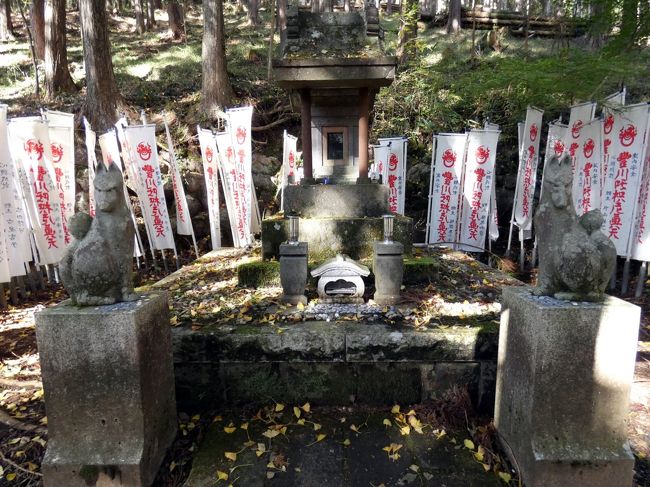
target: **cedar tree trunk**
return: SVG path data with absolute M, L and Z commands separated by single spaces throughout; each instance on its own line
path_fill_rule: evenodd
M 177 0 L 167 0 L 168 25 L 169 33 L 173 39 L 181 39 L 184 34 L 184 23 L 183 14 L 181 10 L 181 7 Z
M 259 22 L 258 9 L 259 11 L 259 0 L 248 0 L 247 23 L 250 26 L 256 26 Z
M 13 30 L 13 26 L 11 18 L 11 13 L 10 0 L 0 0 L 0 42 L 14 39 Z
M 145 22 L 144 7 L 143 0 L 133 0 L 136 22 L 136 31 L 138 34 L 142 34 L 146 31 Z
M 30 21 L 32 33 L 34 40 L 35 51 L 37 59 L 44 60 L 45 38 L 45 29 L 44 14 L 45 0 L 32 0 L 30 8 Z
M 401 24 L 398 35 L 398 42 L 397 55 L 400 63 L 407 63 L 415 58 L 416 50 L 417 26 L 418 16 L 418 0 L 401 0 L 402 15 Z
M 227 107 L 235 96 L 228 76 L 226 66 L 223 9 L 222 0 L 203 0 L 203 11 L 204 27 L 202 47 L 202 77 L 201 110 L 208 117 L 215 118 L 217 110 Z
M 460 32 L 461 28 L 461 0 L 449 0 L 448 13 L 447 34 L 456 34 Z
M 107 25 L 108 25 L 105 4 L 105 0 L 79 0 L 81 29 L 84 49 L 84 57 L 87 87 L 85 113 L 95 131 L 102 132 L 111 128 L 117 119 L 117 112 L 118 106 L 123 106 L 124 102 L 117 88 L 114 76 Z
M 66 0 L 46 0 L 45 11 L 45 86 L 46 96 L 51 99 L 59 92 L 72 93 L 77 89 L 73 81 L 68 68 L 67 55 L 66 32 Z

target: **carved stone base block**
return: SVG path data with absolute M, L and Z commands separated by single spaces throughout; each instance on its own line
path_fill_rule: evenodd
M 167 449 L 175 438 L 177 421 L 167 296 L 159 292 L 144 295 L 138 301 L 98 307 L 74 307 L 68 301 L 36 314 L 36 333 L 42 373 L 49 433 L 49 440 L 42 467 L 45 487 L 130 486 L 128 487 L 151 486 Z
M 280 247 L 280 278 L 283 289 L 282 302 L 295 305 L 300 303 L 304 305 L 308 302 L 305 292 L 308 275 L 308 245 L 305 241 L 295 243 L 283 243 Z
M 513 456 L 526 487 L 632 487 L 634 461 L 627 438 L 625 421 L 628 413 L 630 388 L 633 377 L 639 326 L 640 308 L 616 298 L 607 297 L 605 303 L 575 303 L 530 295 L 530 288 L 503 288 L 495 412 L 495 424 L 505 450 Z
M 373 260 L 373 272 L 375 276 L 375 286 L 376 290 L 373 299 L 378 305 L 393 305 L 399 303 L 401 299 L 401 288 L 403 276 L 403 245 L 398 242 L 381 242 L 379 241 L 374 243 L 373 247 L 374 251 Z

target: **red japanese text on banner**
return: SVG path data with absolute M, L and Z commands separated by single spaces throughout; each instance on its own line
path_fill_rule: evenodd
M 574 154 L 578 147 L 578 139 L 583 125 L 593 120 L 595 113 L 596 103 L 592 102 L 585 102 L 571 107 L 567 134 L 564 141 L 565 149 L 569 153 L 575 168 L 575 161 Z
M 632 247 L 631 258 L 636 260 L 645 261 L 650 261 L 650 119 L 646 129 L 645 145 L 645 162 L 636 214 L 636 219 L 634 239 L 632 243 Z
M 466 157 L 466 162 L 464 180 L 462 192 L 462 204 L 459 234 L 459 250 L 479 252 L 484 249 L 489 218 L 490 195 L 494 181 L 494 173 L 497 145 L 500 132 L 480 130 L 472 130 L 469 135 Z
M 602 156 L 603 158 L 601 174 L 601 198 L 602 196 L 602 189 L 604 186 L 605 177 L 608 171 L 609 159 L 609 149 L 615 134 L 613 133 L 614 113 L 622 107 L 625 103 L 625 90 L 622 91 L 611 95 L 605 99 L 605 105 L 602 110 L 603 126 L 603 139 Z
M 154 125 L 144 125 L 140 126 L 129 126 L 124 128 L 124 133 L 137 171 L 140 188 L 139 195 L 143 211 L 147 217 L 145 221 L 149 223 L 149 234 L 154 248 L 158 250 L 171 249 L 175 248 L 164 192 L 162 178 L 159 165 Z
M 574 155 L 575 167 L 572 190 L 573 202 L 577 215 L 580 216 L 593 209 L 600 209 L 601 195 L 602 145 L 602 122 L 599 118 L 583 125 L 579 136 L 576 140 L 579 146 Z
M 245 241 L 240 240 L 240 236 L 244 235 L 244 225 L 239 222 L 243 222 L 241 214 L 241 209 L 243 202 L 238 183 L 237 167 L 235 159 L 235 153 L 232 143 L 232 138 L 228 132 L 222 132 L 216 134 L 215 138 L 218 151 L 218 160 L 219 168 L 229 219 L 231 230 L 233 237 L 233 244 L 236 248 L 245 246 Z
M 8 107 L 0 104 L 0 206 L 4 222 L 4 232 L 7 257 L 7 269 L 10 278 L 26 274 L 24 264 L 32 259 L 30 243 L 30 232 L 28 216 L 26 210 L 23 195 L 15 165 L 13 164 L 9 148 L 6 116 Z M 7 279 L 0 282 L 7 282 Z
M 284 210 L 284 188 L 289 184 L 299 183 L 297 170 L 298 166 L 297 137 L 288 134 L 285 129 L 283 136 L 283 154 L 282 173 L 281 209 Z
M 376 172 L 375 179 L 379 179 L 380 175 L 384 180 L 384 169 L 387 163 L 388 158 L 389 154 L 389 149 L 387 145 L 380 145 L 382 144 L 373 146 L 374 162 L 372 165 L 374 166 L 373 172 L 374 170 Z
M 20 177 L 29 217 L 33 231 L 40 264 L 56 264 L 60 261 L 71 238 L 67 230 L 67 223 L 57 187 L 53 168 L 48 125 L 38 117 L 12 118 L 8 124 L 11 153 Z
M 640 104 L 627 107 L 613 114 L 611 144 L 609 148 L 609 161 L 603 187 L 601 207 L 605 221 L 603 231 L 614 243 L 619 256 L 629 257 L 631 236 L 643 167 L 644 138 L 648 122 L 648 104 Z
M 53 165 L 55 173 L 56 182 L 60 198 L 65 210 L 65 215 L 66 221 L 70 219 L 75 212 L 75 161 L 74 138 L 74 114 L 67 113 L 49 110 L 45 110 L 44 114 L 48 123 Z
M 252 216 L 252 150 L 251 125 L 253 108 L 249 106 L 227 110 L 229 132 L 232 139 L 236 168 L 237 188 L 240 204 L 239 214 L 240 218 L 237 223 L 240 246 L 246 246 L 252 243 L 252 237 L 251 230 L 253 221 Z
M 433 174 L 432 185 L 430 189 L 431 207 L 430 223 L 428 240 L 428 244 L 444 243 L 450 246 L 455 242 L 458 229 L 461 187 L 464 165 L 465 151 L 468 138 L 468 134 L 440 134 L 436 136 L 437 142 L 432 167 Z
M 564 141 L 566 137 L 568 126 L 556 121 L 548 124 L 547 138 L 542 177 L 542 183 L 540 191 L 540 198 L 545 186 L 543 185 L 545 170 L 551 159 L 553 157 L 561 158 L 565 152 L 565 146 Z
M 176 214 L 176 230 L 179 235 L 193 235 L 193 229 L 186 197 L 182 182 L 180 171 L 176 159 L 173 142 L 167 123 L 164 121 L 169 155 L 169 162 L 171 167 L 172 185 L 174 193 Z M 219 203 L 218 187 L 215 193 L 217 211 L 218 213 Z M 220 236 L 220 228 L 218 228 L 218 246 L 221 247 Z M 220 221 L 217 218 L 217 223 Z
M 522 229 L 527 230 L 531 228 L 534 209 L 534 204 L 533 199 L 535 191 L 537 168 L 539 157 L 539 150 L 541 134 L 543 111 L 533 107 L 528 107 L 527 112 L 526 119 L 521 136 L 520 152 L 519 157 L 519 167 L 517 179 L 517 192 L 515 202 L 515 223 Z
M 395 213 L 403 215 L 405 206 L 405 188 L 406 178 L 407 148 L 408 140 L 402 136 L 395 138 L 386 138 L 378 139 L 379 144 L 387 148 L 386 160 L 383 164 L 383 169 L 381 172 L 383 184 L 387 185 L 389 189 L 388 201 L 389 211 Z
M 212 249 L 216 249 L 221 246 L 220 223 L 219 201 L 218 190 L 219 157 L 215 137 L 209 130 L 202 130 L 199 126 L 198 131 L 199 141 L 201 152 L 204 177 L 206 185 Z

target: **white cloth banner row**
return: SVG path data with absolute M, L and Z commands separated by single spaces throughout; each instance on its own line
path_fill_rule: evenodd
M 496 204 L 493 191 L 496 154 L 498 140 L 500 132 L 496 130 L 473 130 L 465 134 L 440 134 L 436 136 L 436 148 L 433 154 L 429 212 L 427 235 L 427 244 L 441 244 L 472 252 L 483 251 L 488 227 L 494 232 L 490 223 L 496 218 L 490 211 L 490 207 Z
M 388 203 L 389 211 L 396 214 L 404 215 L 405 211 L 406 179 L 407 151 L 408 139 L 404 137 L 394 137 L 392 138 L 382 138 L 378 139 L 379 145 L 375 149 L 375 163 L 379 174 L 382 178 L 382 183 L 389 187 Z

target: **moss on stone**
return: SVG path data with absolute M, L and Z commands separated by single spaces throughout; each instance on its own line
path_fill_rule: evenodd
M 249 287 L 253 288 L 262 287 L 280 286 L 279 261 L 264 261 L 260 260 L 241 264 L 237 270 L 239 287 Z
M 438 279 L 440 272 L 440 265 L 438 260 L 432 257 L 420 257 L 414 258 L 408 257 L 404 259 L 404 275 L 403 280 L 404 284 L 416 284 L 434 282 Z

